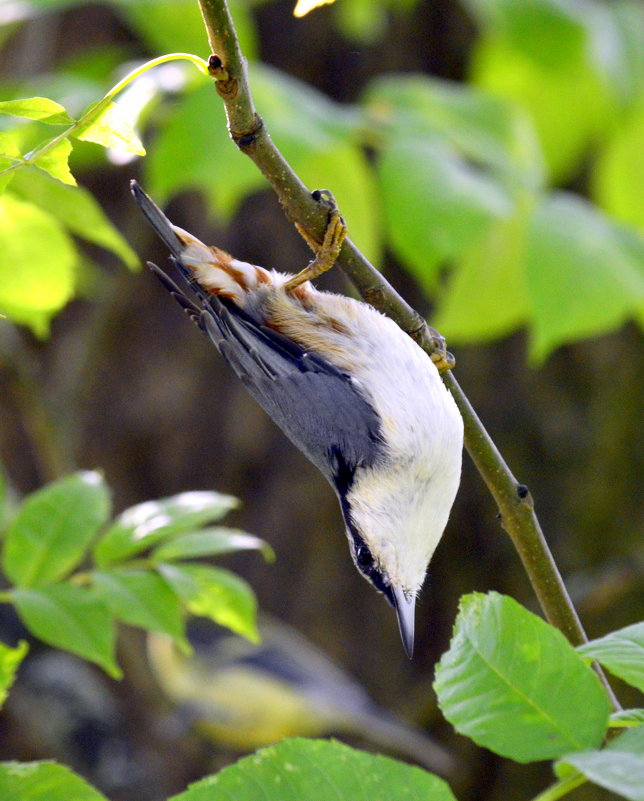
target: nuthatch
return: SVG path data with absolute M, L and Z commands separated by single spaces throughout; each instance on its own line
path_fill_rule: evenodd
M 315 288 L 309 281 L 334 265 L 347 229 L 329 192 L 315 192 L 313 196 L 329 209 L 329 220 L 322 245 L 303 234 L 317 257 L 295 277 L 239 261 L 216 247 L 209 247 L 172 223 L 133 180 L 132 191 L 145 216 L 170 251 L 185 288 L 179 288 L 161 269 L 151 264 L 154 273 L 212 341 L 251 394 L 287 436 L 312 461 L 336 490 L 344 517 L 351 555 L 357 568 L 395 609 L 406 654 L 413 653 L 415 600 L 423 582 L 430 559 L 442 535 L 459 484 L 464 424 L 453 398 L 443 384 L 433 360 L 390 319 L 363 302 Z

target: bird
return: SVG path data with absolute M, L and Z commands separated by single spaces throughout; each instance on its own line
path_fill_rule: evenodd
M 412 659 L 415 634 L 415 605 L 432 556 L 442 536 L 460 483 L 464 424 L 457 405 L 441 379 L 438 367 L 445 353 L 431 357 L 392 320 L 365 302 L 316 288 L 311 281 L 333 266 L 348 229 L 329 190 L 316 190 L 311 194 L 327 213 L 327 224 L 321 244 L 297 227 L 316 255 L 309 265 L 295 275 L 267 269 L 238 260 L 217 247 L 209 247 L 183 229 L 174 225 L 135 180 L 130 183 L 134 199 L 153 229 L 169 249 L 181 287 L 161 268 L 148 261 L 150 269 L 212 342 L 261 407 L 325 477 L 338 495 L 351 556 L 359 572 L 395 609 L 404 651 Z
M 320 649 L 291 626 L 272 616 L 262 613 L 258 617 L 259 644 L 232 634 L 206 618 L 192 618 L 187 625 L 187 636 L 194 652 L 189 656 L 182 652 L 168 635 L 150 631 L 147 636 L 148 661 L 159 688 L 173 704 L 172 715 L 216 744 L 233 750 L 247 752 L 273 744 L 286 737 L 317 737 L 330 734 L 356 736 L 396 754 L 404 755 L 446 778 L 453 774 L 455 763 L 450 754 L 429 736 L 376 704 L 358 681 L 339 667 Z

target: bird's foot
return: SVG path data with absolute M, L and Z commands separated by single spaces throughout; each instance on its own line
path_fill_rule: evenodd
M 446 340 L 434 329 L 429 327 L 430 334 L 432 343 L 434 347 L 434 351 L 430 354 L 430 358 L 437 368 L 440 373 L 453 369 L 456 363 L 455 358 L 446 348 Z
M 335 263 L 347 234 L 347 226 L 338 209 L 335 199 L 329 190 L 317 190 L 311 194 L 314 199 L 329 210 L 328 224 L 321 244 L 311 237 L 300 225 L 296 223 L 296 228 L 316 255 L 314 260 L 305 268 L 284 284 L 285 291 L 291 292 L 304 283 L 314 279 L 331 268 Z

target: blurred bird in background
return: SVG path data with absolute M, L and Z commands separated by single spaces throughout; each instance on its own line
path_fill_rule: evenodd
M 404 756 L 445 777 L 454 770 L 454 762 L 448 753 L 422 732 L 409 726 L 373 702 L 360 684 L 337 666 L 319 649 L 289 626 L 263 614 L 258 622 L 262 643 L 254 644 L 202 618 L 195 618 L 188 624 L 188 636 L 195 652 L 190 658 L 181 653 L 166 634 L 148 634 L 148 654 L 153 673 L 163 691 L 190 724 L 211 741 L 235 750 L 250 751 L 272 744 L 288 736 L 354 735 L 398 755 Z
M 318 290 L 309 282 L 334 265 L 347 232 L 330 192 L 318 191 L 312 194 L 329 212 L 324 242 L 317 243 L 300 230 L 317 257 L 295 277 L 239 261 L 216 247 L 208 247 L 182 229 L 174 226 L 133 180 L 132 191 L 145 216 L 171 253 L 184 287 L 180 289 L 160 268 L 150 265 L 163 284 L 212 341 L 251 394 L 297 447 L 317 466 L 337 492 L 344 518 L 350 551 L 357 569 L 395 608 L 405 651 L 411 659 L 413 653 L 415 604 L 430 559 L 444 531 L 460 480 L 463 433 L 463 420 L 432 359 L 390 319 L 368 305 L 345 296 Z M 447 368 L 445 347 L 434 361 Z

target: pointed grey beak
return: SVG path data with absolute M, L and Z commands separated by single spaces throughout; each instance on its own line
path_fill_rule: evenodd
M 415 621 L 415 598 L 413 594 L 408 594 L 400 588 L 392 586 L 390 588 L 396 611 L 401 637 L 405 651 L 409 659 L 413 657 Z

